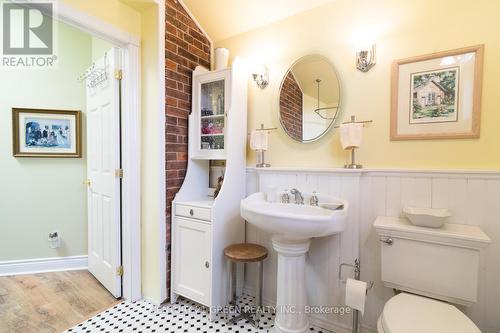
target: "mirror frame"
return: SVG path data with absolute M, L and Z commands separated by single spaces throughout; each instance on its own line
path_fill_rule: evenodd
M 341 119 L 342 111 L 343 92 L 341 79 L 337 70 L 333 63 L 326 57 L 321 54 L 317 53 L 310 53 L 302 56 L 296 60 L 291 64 L 283 75 L 276 94 L 276 103 L 277 115 L 281 128 L 288 138 L 292 139 L 295 142 L 305 144 L 315 142 L 326 136 L 336 124 L 336 121 L 332 121 L 322 134 L 312 139 L 306 140 L 297 140 L 290 136 L 286 130 L 282 120 L 280 109 L 280 99 L 282 86 L 288 74 L 296 64 L 308 57 L 315 56 L 323 59 L 330 65 L 338 80 L 339 84 L 339 96 L 338 109 L 337 120 Z

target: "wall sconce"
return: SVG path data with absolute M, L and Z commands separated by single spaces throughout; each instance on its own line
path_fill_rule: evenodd
M 263 89 L 267 87 L 269 83 L 269 72 L 267 66 L 263 65 L 259 66 L 258 65 L 258 69 L 256 69 L 252 75 L 254 81 L 257 85 L 259 88 Z
M 361 71 L 363 72 L 367 72 L 368 71 L 376 64 L 375 53 L 376 47 L 373 43 L 370 50 L 361 50 L 356 52 L 356 68 Z

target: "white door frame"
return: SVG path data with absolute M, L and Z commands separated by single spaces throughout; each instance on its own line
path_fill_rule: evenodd
M 159 188 L 159 234 L 159 256 L 160 302 L 164 301 L 168 298 L 167 291 L 167 254 L 166 231 L 167 224 L 171 222 L 166 220 L 166 202 L 167 198 L 166 175 L 166 122 L 165 103 L 166 99 L 165 84 L 166 80 L 165 75 L 165 17 L 166 13 L 165 0 L 155 0 L 158 6 L 158 66 L 159 72 L 158 93 L 159 113 L 158 117 L 159 135 L 159 140 L 162 144 L 159 147 L 159 179 L 160 183 Z
M 120 47 L 123 53 L 122 106 L 122 165 L 124 172 L 122 183 L 122 264 L 124 268 L 122 297 L 131 301 L 142 299 L 141 286 L 141 236 L 140 213 L 141 180 L 140 176 L 141 136 L 140 94 L 141 88 L 140 77 L 140 37 L 125 32 L 95 17 L 63 3 L 59 2 L 54 8 L 54 17 L 65 23 L 108 41 Z

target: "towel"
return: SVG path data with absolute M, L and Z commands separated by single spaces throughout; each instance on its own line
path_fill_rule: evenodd
M 251 149 L 254 150 L 260 150 L 267 151 L 268 149 L 268 132 L 265 130 L 255 130 L 251 132 L 250 145 Z
M 343 150 L 344 149 L 359 148 L 361 144 L 362 140 L 362 136 L 363 124 L 361 123 L 346 123 L 340 125 L 340 137 Z

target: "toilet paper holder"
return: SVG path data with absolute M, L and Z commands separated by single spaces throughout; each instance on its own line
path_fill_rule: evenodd
M 345 266 L 350 267 L 354 269 L 354 276 L 355 280 L 360 280 L 360 262 L 359 258 L 355 258 L 354 265 L 345 263 L 341 263 L 339 266 L 339 281 L 344 284 L 347 283 L 347 280 L 342 280 L 342 268 Z M 353 314 L 352 333 L 358 333 L 359 329 L 359 311 L 354 309 Z M 366 295 L 373 286 L 375 281 L 368 281 L 367 284 Z
M 360 280 L 360 261 L 357 257 L 354 262 L 354 264 L 342 263 L 339 265 L 339 269 L 338 278 L 341 283 L 346 284 L 347 280 L 343 279 L 342 278 L 342 268 L 345 267 L 349 267 L 353 269 L 354 271 L 354 279 L 356 280 Z M 373 288 L 374 282 L 374 281 L 371 281 L 367 282 L 367 291 Z

